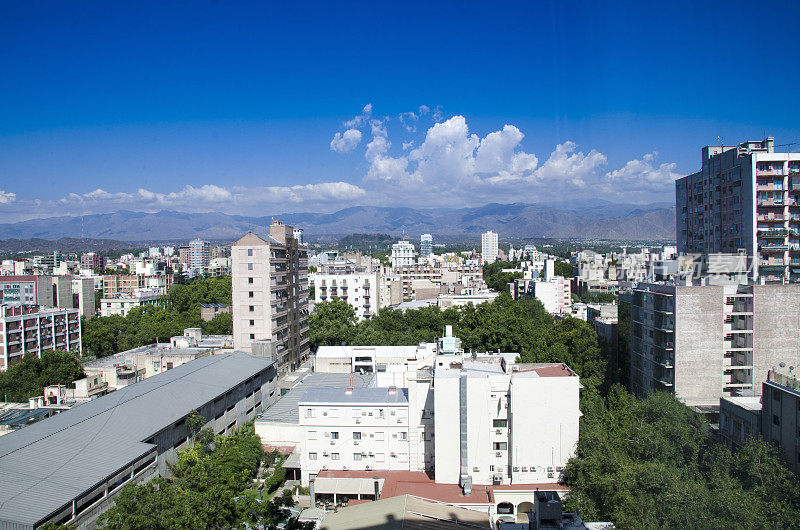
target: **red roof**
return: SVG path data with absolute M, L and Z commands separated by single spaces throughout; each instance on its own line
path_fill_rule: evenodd
M 263 445 L 264 452 L 271 452 L 276 450 L 283 455 L 286 456 L 290 455 L 294 450 L 296 446 L 290 445 Z
M 381 492 L 381 499 L 407 494 L 427 499 L 454 504 L 481 504 L 494 502 L 493 491 L 536 490 L 567 490 L 566 486 L 556 483 L 524 484 L 506 485 L 474 485 L 469 496 L 464 496 L 461 487 L 456 484 L 437 484 L 434 479 L 422 472 L 402 471 L 355 471 L 328 470 L 319 472 L 317 478 L 380 478 L 385 480 Z
M 541 377 L 568 377 L 575 376 L 575 373 L 564 364 L 558 364 L 558 365 L 527 369 L 519 370 L 519 372 L 536 372 Z

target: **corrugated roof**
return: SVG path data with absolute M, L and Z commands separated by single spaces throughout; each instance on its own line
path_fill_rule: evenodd
M 154 450 L 155 446 L 143 442 L 194 410 L 268 367 L 271 362 L 240 352 L 201 358 L 58 414 L 0 438 L 0 520 L 26 524 L 36 524 L 98 483 Z
M 349 390 L 345 388 L 313 388 L 308 388 L 300 400 L 298 404 L 329 403 L 334 403 L 393 404 L 408 403 L 408 389 L 402 388 L 353 388 Z
M 367 375 L 343 373 L 311 373 L 272 405 L 257 418 L 256 422 L 270 422 L 299 424 L 299 418 L 298 404 L 308 387 L 329 387 L 333 388 L 356 387 L 364 387 L 373 386 L 375 377 L 373 373 Z

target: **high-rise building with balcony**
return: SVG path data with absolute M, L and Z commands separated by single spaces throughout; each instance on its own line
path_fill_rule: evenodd
M 431 234 L 422 234 L 420 237 L 420 256 L 426 256 L 430 255 L 433 251 L 433 239 Z
M 308 267 L 307 248 L 298 244 L 294 236 L 292 227 L 274 219 L 267 235 L 249 232 L 232 244 L 231 250 L 233 327 L 235 349 L 250 349 L 254 341 L 269 341 L 273 344 L 280 374 L 294 369 L 309 356 L 308 317 Z
M 487 232 L 482 234 L 481 240 L 482 244 L 482 259 L 484 264 L 491 264 L 498 260 L 499 249 L 498 242 L 499 238 L 498 234 L 492 231 Z
M 744 249 L 750 258 L 751 278 L 768 282 L 800 281 L 800 153 L 775 153 L 773 137 L 760 141 L 748 141 L 735 146 L 707 146 L 702 149 L 702 167 L 700 171 L 676 181 L 676 206 L 678 251 L 688 253 L 732 253 Z
M 741 284 L 688 286 L 640 283 L 632 293 L 630 335 L 630 379 L 632 392 L 642 397 L 652 390 L 668 390 L 690 406 L 719 405 L 720 398 L 760 390 L 770 368 L 782 361 L 797 366 L 800 361 L 800 328 L 797 324 L 797 316 L 800 312 L 800 285 L 745 285 Z
M 210 242 L 196 239 L 189 242 L 188 265 L 190 269 L 202 271 L 202 269 L 209 265 L 211 254 Z

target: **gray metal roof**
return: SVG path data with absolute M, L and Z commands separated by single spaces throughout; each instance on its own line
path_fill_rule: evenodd
M 155 446 L 143 442 L 196 409 L 268 367 L 270 361 L 240 352 L 203 357 L 48 418 L 0 438 L 0 523 L 11 522 L 32 525 L 38 523 L 86 491 L 153 450 Z
M 408 403 L 408 389 L 402 388 L 388 388 L 384 387 L 380 388 L 375 387 L 369 388 L 353 388 L 349 390 L 345 388 L 323 388 L 314 387 L 308 388 L 300 400 L 299 404 L 331 403 L 342 404 L 397 404 Z
M 299 416 L 298 405 L 306 390 L 311 387 L 320 388 L 324 387 L 337 388 L 354 387 L 359 388 L 374 385 L 375 374 L 369 374 L 365 375 L 344 373 L 311 373 L 272 405 L 257 418 L 256 422 L 299 423 Z

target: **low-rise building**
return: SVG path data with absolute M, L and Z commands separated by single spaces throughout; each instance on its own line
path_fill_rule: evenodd
M 48 418 L 0 438 L 0 475 L 3 485 L 0 489 L 0 527 L 24 530 L 38 528 L 49 522 L 86 528 L 93 527 L 98 516 L 113 505 L 114 498 L 126 484 L 144 482 L 156 476 L 168 476 L 178 450 L 188 446 L 190 437 L 186 420 L 195 410 L 204 418 L 205 425 L 217 434 L 229 432 L 255 417 L 275 390 L 277 374 L 273 360 L 237 353 L 205 357 Z
M 355 311 L 357 319 L 362 320 L 378 313 L 380 308 L 379 283 L 379 274 L 375 272 L 366 272 L 362 273 L 335 274 L 313 273 L 309 275 L 310 284 L 315 286 L 315 303 L 321 303 L 338 299 L 345 300 Z
M 105 298 L 101 298 L 100 315 L 104 317 L 115 315 L 126 316 L 131 309 L 144 306 L 150 304 L 157 304 L 163 295 L 160 291 L 141 290 L 129 295 L 124 295 L 120 294 L 113 297 Z
M 205 321 L 210 321 L 218 315 L 225 313 L 231 313 L 231 307 L 225 304 L 217 303 L 201 303 L 200 305 L 201 319 Z

